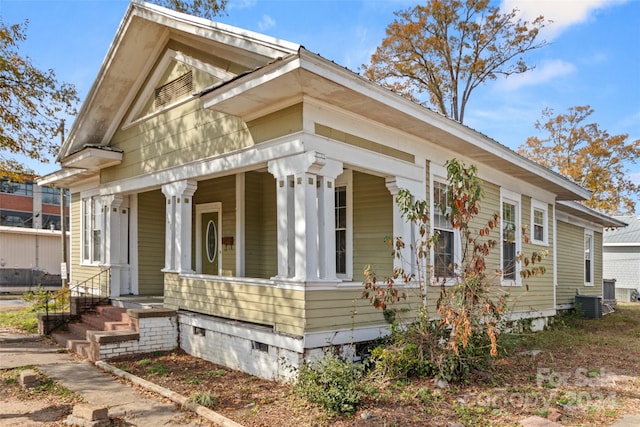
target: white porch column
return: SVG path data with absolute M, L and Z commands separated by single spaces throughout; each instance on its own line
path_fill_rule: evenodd
M 408 189 L 415 198 L 421 200 L 425 200 L 426 189 L 424 183 L 397 176 L 386 178 L 386 185 L 393 197 L 393 237 L 395 246 L 395 238 L 401 237 L 405 246 L 400 252 L 402 257 L 394 259 L 394 268 L 404 268 L 406 274 L 417 273 L 415 252 L 411 248 L 415 242 L 415 236 L 413 224 L 402 217 L 400 210 L 396 202 L 396 197 L 400 189 Z
M 162 185 L 162 191 L 166 198 L 166 223 L 165 246 L 165 267 L 162 271 L 181 272 L 192 272 L 191 266 L 192 204 L 192 197 L 198 187 L 195 181 L 184 180 Z
M 337 280 L 336 271 L 336 242 L 335 238 L 336 234 L 335 215 L 335 179 L 343 172 L 343 166 L 342 162 L 327 160 L 326 164 L 319 172 L 317 191 L 318 205 L 318 269 L 320 279 L 331 280 Z
M 325 159 L 324 155 L 314 152 L 309 152 L 290 157 L 269 161 L 269 172 L 276 177 L 278 217 L 278 277 L 293 278 L 298 281 L 312 281 L 329 277 L 335 278 L 335 234 L 334 215 L 334 179 L 342 171 L 342 163 Z M 326 172 L 327 179 L 317 179 Z M 318 181 L 322 186 L 322 192 L 318 186 Z M 327 181 L 332 184 L 326 189 Z
M 104 208 L 105 222 L 106 226 L 105 241 L 105 256 L 104 260 L 106 265 L 110 266 L 111 270 L 110 285 L 110 296 L 115 297 L 120 296 L 121 282 L 121 272 L 122 262 L 120 238 L 121 236 L 121 228 L 120 207 L 124 198 L 120 195 L 109 195 L 101 197 Z
M 295 199 L 295 223 L 295 278 L 302 280 L 317 280 L 318 276 L 318 217 L 316 183 L 316 175 L 309 173 L 299 173 L 295 175 L 295 185 L 294 189 Z

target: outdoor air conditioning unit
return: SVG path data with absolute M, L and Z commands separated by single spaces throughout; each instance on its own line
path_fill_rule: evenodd
M 577 295 L 575 298 L 575 307 L 580 308 L 584 317 L 592 319 L 599 318 L 602 316 L 602 310 L 601 297 L 597 296 Z

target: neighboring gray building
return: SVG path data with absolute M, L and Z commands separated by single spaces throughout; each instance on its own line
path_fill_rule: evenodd
M 606 279 L 616 279 L 616 299 L 619 301 L 630 301 L 631 293 L 634 289 L 640 291 L 640 216 L 620 216 L 615 218 L 629 224 L 625 227 L 605 230 L 603 238 L 603 277 Z

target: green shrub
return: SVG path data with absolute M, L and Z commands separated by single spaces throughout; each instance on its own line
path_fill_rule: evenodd
M 299 370 L 297 381 L 293 390 L 310 402 L 319 404 L 332 413 L 341 414 L 354 414 L 366 393 L 363 379 L 366 368 L 364 364 L 348 361 L 334 354 L 330 353 L 316 363 L 303 365 Z

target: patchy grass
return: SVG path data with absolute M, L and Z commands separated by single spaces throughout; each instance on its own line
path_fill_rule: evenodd
M 18 330 L 30 333 L 38 333 L 37 318 L 37 312 L 28 307 L 23 309 L 0 312 L 0 326 Z

